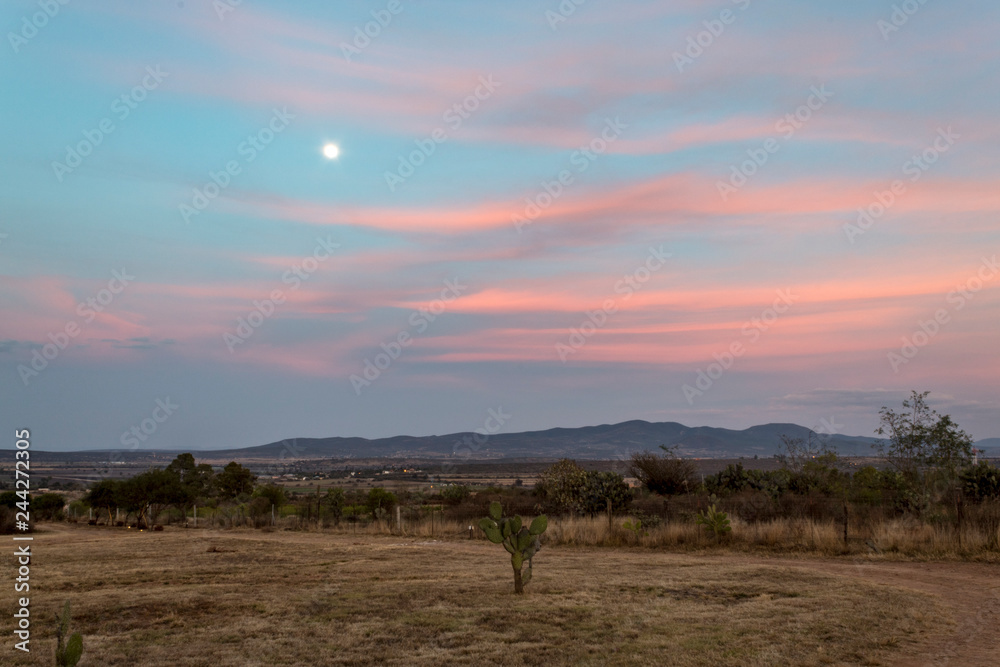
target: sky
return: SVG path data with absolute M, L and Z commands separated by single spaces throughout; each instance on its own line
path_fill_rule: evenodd
M 978 439 L 1000 436 L 1000 265 L 1000 124 L 1000 6 L 996 2 L 680 0 L 668 2 L 577 0 L 502 3 L 387 0 L 348 3 L 245 0 L 10 0 L 0 6 L 3 140 L 0 163 L 0 416 L 11 449 L 14 429 L 30 428 L 34 449 L 203 449 L 252 446 L 292 437 L 426 435 L 483 429 L 508 432 L 643 420 L 736 428 L 790 421 L 825 432 L 872 436 L 881 406 L 898 407 L 911 390 L 930 391 L 930 403 Z

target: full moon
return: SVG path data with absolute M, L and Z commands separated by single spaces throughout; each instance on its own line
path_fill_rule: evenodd
M 324 145 L 322 151 L 324 156 L 329 159 L 336 159 L 338 156 L 340 151 L 338 146 L 334 144 L 331 143 Z

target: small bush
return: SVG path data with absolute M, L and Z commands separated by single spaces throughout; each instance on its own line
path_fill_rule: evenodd
M 471 493 L 470 487 L 464 485 L 449 484 L 441 492 L 442 501 L 450 505 L 458 505 L 469 497 Z
M 704 526 L 714 534 L 717 540 L 721 540 L 723 536 L 732 531 L 728 515 L 724 512 L 718 511 L 713 503 L 707 510 L 700 512 L 696 520 L 696 523 Z

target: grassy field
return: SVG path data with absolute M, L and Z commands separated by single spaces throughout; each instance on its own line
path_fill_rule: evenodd
M 478 540 L 437 541 L 424 538 L 283 531 L 268 532 L 169 529 L 155 533 L 53 524 L 35 537 L 31 576 L 32 652 L 28 657 L 12 649 L 12 618 L 5 613 L 3 665 L 51 665 L 54 640 L 53 614 L 67 598 L 73 605 L 73 626 L 85 636 L 84 666 L 185 665 L 193 666 L 426 664 L 799 665 L 889 665 L 895 654 L 911 650 L 948 616 L 933 598 L 912 591 L 822 574 L 805 567 L 738 556 L 672 554 L 656 550 L 556 546 L 543 549 L 535 559 L 534 578 L 524 597 L 513 596 L 509 561 L 500 547 Z M 13 580 L 12 558 L 3 561 L 3 576 Z

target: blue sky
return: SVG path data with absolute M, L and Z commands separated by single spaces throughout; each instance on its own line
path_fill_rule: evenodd
M 997 246 L 1000 51 L 994 29 L 1000 8 L 986 1 L 952 5 L 867 2 L 585 2 L 563 17 L 558 3 L 358 2 L 72 2 L 66 4 L 11 1 L 0 9 L 6 42 L 0 62 L 6 132 L 0 166 L 4 207 L 0 221 L 0 418 L 10 427 L 34 429 L 40 449 L 124 448 L 121 436 L 168 398 L 179 406 L 141 444 L 150 450 L 248 446 L 296 436 L 428 434 L 476 429 L 499 406 L 512 415 L 508 432 L 642 419 L 739 428 L 774 420 L 814 426 L 831 418 L 845 434 L 870 435 L 882 405 L 898 406 L 911 389 L 932 391 L 931 402 L 979 438 L 999 436 L 996 325 L 1000 311 Z M 332 142 L 341 152 L 334 161 L 321 153 Z

